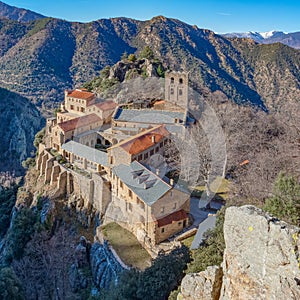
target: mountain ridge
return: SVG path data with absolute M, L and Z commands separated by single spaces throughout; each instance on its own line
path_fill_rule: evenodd
M 7 19 L 25 22 L 31 21 L 43 18 L 45 18 L 45 16 L 27 9 L 15 7 L 7 4 L 1 1 L 0 2 L 0 17 L 6 18 Z
M 296 49 L 300 49 L 300 32 L 296 32 L 286 33 L 282 31 L 279 31 L 273 30 L 269 32 L 257 32 L 253 31 L 245 32 L 236 32 L 221 34 L 223 36 L 227 38 L 249 38 L 259 43 L 268 44 L 279 42 L 286 45 Z
M 127 18 L 120 18 L 102 19 L 88 23 L 70 22 L 63 20 L 51 18 L 45 18 L 25 23 L 8 20 L 0 19 L 0 41 L 3 45 L 0 54 L 0 84 L 4 87 L 12 90 L 30 98 L 34 103 L 43 109 L 50 109 L 63 99 L 63 89 L 78 87 L 99 75 L 101 70 L 107 65 L 111 66 L 118 62 L 123 53 L 139 53 L 147 45 L 151 47 L 156 57 L 161 61 L 165 68 L 189 71 L 191 80 L 212 92 L 221 91 L 230 99 L 238 103 L 249 103 L 256 106 L 265 107 L 277 106 L 281 99 L 282 95 L 280 91 L 287 90 L 286 99 L 300 99 L 298 94 L 300 83 L 298 76 L 300 61 L 300 51 L 290 48 L 286 50 L 285 46 L 261 45 L 252 42 L 246 39 L 227 39 L 209 30 L 190 25 L 176 19 L 171 19 L 162 16 L 158 16 L 146 21 L 140 21 Z M 267 59 L 274 49 L 279 53 L 283 50 L 285 54 L 280 56 L 280 61 L 273 56 L 268 65 L 270 77 L 260 73 L 260 65 L 253 58 L 253 54 L 258 55 L 263 52 Z M 265 83 L 272 87 L 268 92 L 264 89 Z M 289 64 L 290 56 L 294 58 L 294 64 Z M 287 66 L 287 70 L 282 70 L 281 65 Z M 262 65 L 266 58 L 260 57 Z M 277 79 L 273 83 L 273 74 Z M 289 85 L 292 89 L 284 87 Z

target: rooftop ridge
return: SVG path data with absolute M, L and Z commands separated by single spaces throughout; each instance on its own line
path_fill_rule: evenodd
M 159 128 L 165 128 L 167 131 L 165 124 L 161 124 L 156 126 L 141 132 L 129 138 L 110 147 L 107 149 L 112 149 L 123 145 L 129 142 L 129 141 L 137 139 L 137 138 L 149 133 L 151 133 L 153 131 L 158 129 Z

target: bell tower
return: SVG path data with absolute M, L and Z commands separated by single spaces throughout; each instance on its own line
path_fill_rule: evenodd
M 165 73 L 165 99 L 166 101 L 181 107 L 185 109 L 187 109 L 188 105 L 188 73 L 186 72 L 175 72 L 170 71 Z

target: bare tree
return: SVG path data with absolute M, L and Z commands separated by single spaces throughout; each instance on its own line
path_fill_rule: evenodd
M 76 299 L 78 296 L 72 292 L 69 281 L 69 276 L 68 274 L 70 265 L 74 262 L 75 243 L 74 238 L 66 228 L 62 227 L 51 237 L 48 232 L 43 231 L 35 234 L 31 241 L 27 244 L 24 257 L 19 260 L 14 260 L 12 265 L 19 278 L 23 283 L 26 297 L 26 299 Z

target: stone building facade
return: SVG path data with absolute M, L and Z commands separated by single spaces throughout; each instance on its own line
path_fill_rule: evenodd
M 173 135 L 183 134 L 190 121 L 186 107 L 188 90 L 186 85 L 188 78 L 187 74 L 175 73 L 167 73 L 166 78 L 166 100 L 146 106 L 141 105 L 140 109 L 120 106 L 113 101 L 100 101 L 95 94 L 83 89 L 78 89 L 65 92 L 65 100 L 55 118 L 48 118 L 46 128 L 46 141 L 44 147 L 39 153 L 37 167 L 47 183 L 57 186 L 56 196 L 73 194 L 83 199 L 85 205 L 92 205 L 106 220 L 115 221 L 135 234 L 139 241 L 146 245 L 154 245 L 181 231 L 188 226 L 188 215 L 190 207 L 190 195 L 181 187 L 170 182 L 160 174 L 158 166 L 161 162 L 155 158 L 162 157 Z M 56 160 L 51 149 L 55 149 L 64 158 L 64 162 L 60 164 Z
M 141 242 L 145 242 L 148 239 L 147 243 L 157 244 L 163 241 L 172 235 L 181 231 L 189 225 L 188 220 L 188 215 L 190 208 L 189 193 L 182 190 L 176 185 L 172 185 L 148 169 L 137 161 L 134 161 L 129 165 L 122 164 L 113 168 L 111 177 L 113 197 L 119 210 L 119 215 L 114 219 L 114 214 L 110 215 L 111 219 L 121 224 L 126 227 L 136 235 Z

